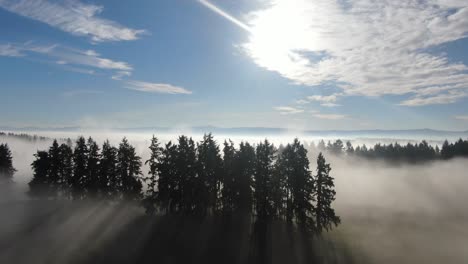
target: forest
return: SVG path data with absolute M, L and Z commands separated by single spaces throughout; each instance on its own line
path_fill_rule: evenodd
M 29 194 L 31 198 L 54 199 L 70 199 L 77 200 L 88 199 L 130 200 L 140 202 L 148 214 L 170 214 L 203 217 L 210 215 L 228 216 L 235 214 L 253 214 L 257 220 L 277 219 L 294 224 L 308 231 L 319 233 L 339 224 L 340 220 L 332 207 L 335 196 L 333 178 L 329 175 L 331 168 L 322 154 L 318 154 L 316 174 L 310 171 L 307 151 L 297 138 L 292 143 L 278 149 L 267 140 L 254 146 L 242 141 L 237 150 L 232 141 L 224 141 L 222 151 L 211 134 L 206 134 L 201 142 L 195 143 L 193 139 L 181 135 L 175 143 L 169 142 L 162 146 L 156 137 L 151 138 L 150 159 L 143 162 L 125 137 L 117 147 L 113 146 L 106 140 L 101 148 L 92 138 L 79 137 L 74 144 L 70 140 L 60 145 L 56 139 L 47 151 L 37 151 L 32 167 L 33 176 L 29 184 Z M 11 177 L 13 172 L 11 152 L 6 144 L 1 144 L 0 160 L 5 177 Z M 148 164 L 149 170 L 143 177 L 142 162 Z
M 329 142 L 319 141 L 317 145 L 296 139 L 289 144 L 276 146 L 267 140 L 253 144 L 242 142 L 238 144 L 228 140 L 219 144 L 211 134 L 206 134 L 199 142 L 182 135 L 177 140 L 163 143 L 154 136 L 144 147 L 148 149 L 143 159 L 136 153 L 143 153 L 124 138 L 115 146 L 106 139 L 101 146 L 92 138 L 79 137 L 74 141 L 68 139 L 48 140 L 51 144 L 35 153 L 31 166 L 32 177 L 27 184 L 28 209 L 18 205 L 5 210 L 30 210 L 33 217 L 25 217 L 25 227 L 17 231 L 20 237 L 37 229 L 29 237 L 43 237 L 48 225 L 57 226 L 64 235 L 63 242 L 70 233 L 62 229 L 81 218 L 81 224 L 71 225 L 87 234 L 85 230 L 94 227 L 102 231 L 117 225 L 119 232 L 103 245 L 96 246 L 102 233 L 97 231 L 87 238 L 97 242 L 86 242 L 94 251 L 83 251 L 79 257 L 67 255 L 60 257 L 54 253 L 55 262 L 93 263 L 97 260 L 104 262 L 150 262 L 156 257 L 162 258 L 160 263 L 187 262 L 194 258 L 203 263 L 217 263 L 221 259 L 227 263 L 247 262 L 254 263 L 272 263 L 272 257 L 292 263 L 325 263 L 329 261 L 340 263 L 373 263 L 348 255 L 345 242 L 338 238 L 334 227 L 347 225 L 346 230 L 353 228 L 367 232 L 360 217 L 370 213 L 363 211 L 355 211 L 357 207 L 338 207 L 339 217 L 335 211 L 335 196 L 345 189 L 335 190 L 335 181 L 328 158 L 343 175 L 344 160 L 358 158 L 371 164 L 381 160 L 388 162 L 420 163 L 436 161 L 442 166 L 455 164 L 445 160 L 466 156 L 467 141 L 461 140 L 433 147 L 425 141 L 400 145 L 396 143 L 387 145 L 379 144 L 369 148 L 364 145 L 355 147 L 349 142 L 338 140 Z M 11 148 L 5 143 L 0 145 L 0 172 L 5 183 L 14 181 L 16 172 Z M 349 186 L 348 195 L 337 198 L 371 202 L 365 195 L 350 194 L 350 190 L 369 181 L 377 191 L 382 176 L 363 178 L 368 172 L 364 169 L 361 181 Z M 130 253 L 124 241 L 132 241 L 141 247 Z M 93 218 L 100 218 L 100 211 L 106 216 L 97 227 Z M 125 212 L 124 218 L 125 226 L 119 224 L 120 212 Z M 203 247 L 204 243 L 217 249 L 213 251 Z M 392 175 L 393 182 L 399 181 L 398 174 Z M 351 176 L 352 172 L 346 172 L 343 176 Z M 379 217 L 378 224 L 386 224 Z M 379 170 L 388 170 L 382 165 Z M 382 185 L 389 186 L 390 180 Z M 232 260 L 225 259 L 227 254 Z M 332 241 L 329 235 L 332 229 Z M 108 215 L 103 212 L 114 212 Z

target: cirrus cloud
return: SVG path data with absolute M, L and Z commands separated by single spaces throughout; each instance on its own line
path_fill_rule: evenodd
M 118 23 L 98 16 L 103 10 L 103 6 L 82 3 L 78 0 L 60 1 L 34 0 L 0 0 L 0 7 L 5 9 L 11 12 L 31 19 L 39 21 L 69 33 L 73 35 L 90 37 L 93 42 L 116 41 L 126 41 L 138 39 L 141 34 L 145 33 L 145 30 L 139 30 L 133 29 L 123 26 Z
M 148 82 L 138 81 L 132 80 L 134 81 L 129 81 L 125 83 L 127 84 L 126 88 L 133 90 L 144 92 L 153 93 L 175 94 L 192 94 L 192 91 L 187 90 L 187 89 L 169 84 L 159 83 L 154 83 Z
M 463 97 L 468 87 L 468 68 L 464 63 L 448 61 L 447 55 L 430 53 L 428 49 L 457 40 L 468 37 L 468 2 L 463 0 L 421 0 L 382 1 L 360 0 L 339 1 L 321 0 L 272 0 L 265 8 L 248 14 L 247 21 L 251 33 L 247 42 L 242 44 L 240 48 L 258 65 L 269 70 L 274 71 L 298 84 L 314 86 L 332 82 L 342 89 L 344 95 L 378 96 L 387 95 L 405 95 L 412 98 L 402 101 L 402 105 L 416 106 L 431 104 L 453 103 Z M 323 102 L 327 97 L 315 97 L 314 100 L 322 102 L 331 107 L 336 102 Z

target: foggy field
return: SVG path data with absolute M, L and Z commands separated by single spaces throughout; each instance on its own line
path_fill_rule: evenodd
M 271 222 L 265 231 L 265 243 L 256 235 L 255 228 L 247 218 L 235 217 L 227 223 L 211 216 L 202 221 L 168 216 L 149 217 L 144 214 L 144 210 L 135 204 L 127 203 L 120 204 L 100 201 L 46 201 L 30 200 L 26 194 L 28 181 L 32 178 L 30 166 L 35 150 L 48 148 L 50 141 L 27 142 L 15 139 L 7 141 L 13 151 L 14 165 L 18 170 L 14 178 L 15 184 L 2 184 L 0 207 L 3 213 L 0 222 L 0 263 L 57 263 L 110 262 L 115 263 L 150 262 L 157 258 L 159 263 L 189 263 L 193 261 L 204 263 L 236 263 L 253 262 L 278 263 L 465 263 L 468 258 L 468 198 L 467 159 L 457 159 L 412 165 L 407 164 L 391 165 L 382 161 L 370 161 L 358 158 L 326 156 L 332 167 L 331 176 L 335 178 L 337 196 L 334 207 L 342 222 L 336 229 L 325 234 L 323 239 L 307 237 L 297 230 L 291 231 L 282 223 Z M 148 158 L 148 141 L 142 137 L 129 137 L 144 161 Z M 310 153 L 311 170 L 315 169 L 315 154 Z M 282 138 L 271 140 L 277 144 L 289 141 Z M 256 137 L 248 140 L 256 143 Z

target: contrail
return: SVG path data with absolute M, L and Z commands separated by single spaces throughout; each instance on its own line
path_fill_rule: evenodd
M 198 0 L 199 2 L 205 6 L 219 15 L 227 19 L 246 31 L 251 32 L 251 30 L 249 26 L 244 23 L 226 12 L 213 4 L 206 0 Z

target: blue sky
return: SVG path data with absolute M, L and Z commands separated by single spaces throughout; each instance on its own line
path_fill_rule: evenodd
M 406 0 L 389 3 L 364 0 L 333 1 L 329 0 L 264 0 L 252 1 L 212 0 L 104 1 L 0 0 L 0 112 L 0 125 L 18 127 L 30 126 L 43 127 L 77 126 L 98 128 L 159 126 L 174 127 L 204 126 L 209 125 L 224 127 L 281 127 L 293 129 L 401 129 L 428 128 L 450 130 L 468 130 L 468 3 L 464 0 Z

